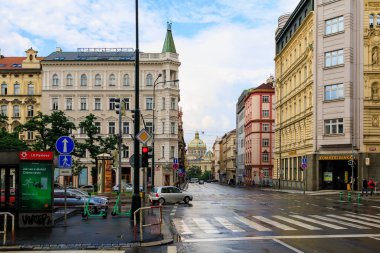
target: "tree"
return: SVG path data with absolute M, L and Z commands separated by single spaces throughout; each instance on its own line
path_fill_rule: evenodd
M 0 151 L 19 151 L 28 150 L 28 146 L 26 142 L 22 140 L 19 139 L 19 133 L 17 129 L 12 133 L 8 133 L 5 128 L 0 128 Z M 4 115 L 0 114 L 0 126 L 7 123 L 8 117 Z
M 211 171 L 205 170 L 202 174 L 201 179 L 206 180 L 208 180 L 212 178 L 212 176 L 210 175 L 212 175 Z
M 202 172 L 200 167 L 198 166 L 194 166 L 190 167 L 190 168 L 186 170 L 186 176 L 189 178 L 200 178 L 202 176 Z

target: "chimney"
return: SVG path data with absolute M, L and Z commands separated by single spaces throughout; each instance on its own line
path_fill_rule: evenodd
M 62 52 L 62 49 L 60 47 L 56 47 L 56 52 Z

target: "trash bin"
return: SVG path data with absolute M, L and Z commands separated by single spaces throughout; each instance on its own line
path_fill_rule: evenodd
M 351 184 L 349 183 L 347 183 L 347 191 L 351 191 Z

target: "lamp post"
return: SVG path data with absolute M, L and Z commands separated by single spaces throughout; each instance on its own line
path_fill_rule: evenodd
M 152 160 L 151 175 L 152 179 L 151 188 L 155 187 L 154 186 L 154 180 L 155 162 L 155 112 L 156 108 L 155 91 L 157 89 L 155 89 L 158 84 L 165 83 L 176 82 L 180 81 L 178 79 L 169 81 L 165 81 L 157 82 L 158 80 L 162 75 L 161 72 L 156 79 L 153 86 L 153 119 L 152 142 L 152 146 L 153 150 L 152 155 Z

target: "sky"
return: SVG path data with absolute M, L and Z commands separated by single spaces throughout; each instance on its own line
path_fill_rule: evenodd
M 154 53 L 161 52 L 167 29 L 167 21 L 171 21 L 173 37 L 181 65 L 179 71 L 180 93 L 186 144 L 192 140 L 196 131 L 200 132 L 200 138 L 207 144 L 207 149 L 211 149 L 215 139 L 236 128 L 236 104 L 239 97 L 245 89 L 256 87 L 266 81 L 270 74 L 274 74 L 274 58 L 275 40 L 274 35 L 277 25 L 277 20 L 280 15 L 294 10 L 300 0 L 139 0 L 139 47 L 141 52 Z M 55 51 L 55 47 L 60 47 L 65 51 L 77 51 L 77 48 L 94 47 L 114 47 L 135 48 L 135 0 L 63 0 L 59 1 L 47 0 L 0 0 L 0 15 L 2 19 L 0 26 L 0 49 L 3 56 L 24 56 L 27 49 L 31 47 L 39 51 L 39 56 L 46 56 Z

